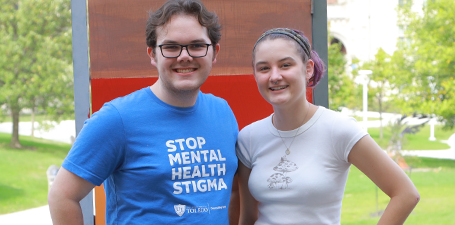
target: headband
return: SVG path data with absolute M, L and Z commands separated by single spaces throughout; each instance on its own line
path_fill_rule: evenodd
M 253 52 L 260 40 L 264 38 L 266 36 L 272 34 L 282 34 L 287 36 L 291 38 L 297 42 L 302 48 L 311 60 L 311 47 L 307 40 L 304 39 L 304 37 L 293 30 L 288 28 L 275 28 L 270 30 L 269 30 L 264 33 L 259 37 L 254 46 L 253 50 Z

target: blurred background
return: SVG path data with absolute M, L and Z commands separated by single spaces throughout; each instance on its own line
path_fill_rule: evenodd
M 452 224 L 455 219 L 455 123 L 455 19 L 455 0 L 327 0 L 329 107 L 357 119 L 376 141 L 403 169 L 413 181 L 421 194 L 421 200 L 405 224 Z M 51 224 L 47 203 L 47 192 L 55 173 L 68 152 L 75 138 L 71 14 L 71 0 L 0 0 L 0 218 L 0 224 Z M 364 175 L 352 166 L 349 176 L 343 203 L 341 224 L 376 224 L 389 199 Z

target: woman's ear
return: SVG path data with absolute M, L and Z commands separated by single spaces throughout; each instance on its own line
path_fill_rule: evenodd
M 306 80 L 308 80 L 313 76 L 314 72 L 314 63 L 310 58 L 306 63 Z

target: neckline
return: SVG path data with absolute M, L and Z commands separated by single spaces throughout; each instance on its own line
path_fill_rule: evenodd
M 171 105 L 163 101 L 156 96 L 150 88 L 150 86 L 146 88 L 145 87 L 147 93 L 151 96 L 152 100 L 158 104 L 164 107 L 166 107 L 176 111 L 183 112 L 190 112 L 195 111 L 198 107 L 200 103 L 201 99 L 202 92 L 200 91 L 199 91 L 196 102 L 193 106 L 187 107 L 180 107 Z
M 315 124 L 325 110 L 325 107 L 321 106 L 318 106 L 318 108 L 315 112 L 307 122 L 301 126 L 295 129 L 287 131 L 277 130 L 274 126 L 272 122 L 273 113 L 267 118 L 268 128 L 269 130 L 274 136 L 279 137 L 287 138 L 297 136 L 305 132 Z M 298 130 L 298 133 L 295 132 Z

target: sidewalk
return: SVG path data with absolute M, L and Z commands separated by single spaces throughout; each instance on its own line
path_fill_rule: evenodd
M 38 122 L 35 122 L 35 128 L 34 137 L 57 141 L 71 144 L 72 139 L 76 136 L 75 131 L 75 120 L 65 120 L 58 123 L 53 122 L 54 127 L 53 127 L 47 131 L 41 130 L 37 130 L 38 126 L 39 126 Z M 19 122 L 19 135 L 30 136 L 31 134 L 31 122 Z M 12 133 L 12 122 L 5 122 L 0 124 L 0 132 L 5 133 Z
M 446 150 L 403 150 L 400 152 L 404 155 L 423 157 L 445 159 L 450 159 L 455 160 L 455 133 L 450 136 L 450 138 L 445 142 L 451 147 Z M 386 113 L 382 113 L 382 125 L 387 126 L 390 122 L 395 121 L 402 116 L 398 114 Z M 421 124 L 427 121 L 427 118 L 420 119 L 416 118 L 408 117 L 402 121 L 408 125 L 412 125 Z M 354 111 L 347 109 L 343 109 L 341 113 L 348 116 L 355 116 L 362 117 L 364 112 L 358 111 Z M 366 124 L 367 127 L 380 127 L 381 121 L 379 120 L 368 120 Z M 370 118 L 379 118 L 379 113 L 369 111 L 367 115 Z M 357 123 L 362 127 L 364 126 L 364 122 L 361 120 Z M 438 124 L 438 122 L 435 123 Z
M 450 147 L 450 149 L 444 150 L 416 150 L 402 151 L 402 154 L 405 155 L 423 157 L 435 158 L 444 159 L 450 159 L 455 160 L 455 134 L 452 134 L 447 141 L 447 143 Z
M 3 225 L 52 225 L 52 221 L 50 216 L 49 207 L 47 205 L 39 207 L 9 214 L 0 215 L 0 224 Z

